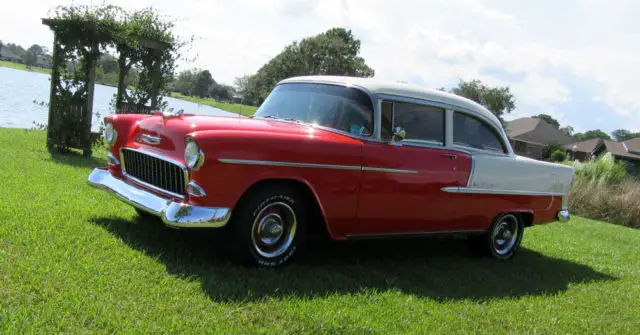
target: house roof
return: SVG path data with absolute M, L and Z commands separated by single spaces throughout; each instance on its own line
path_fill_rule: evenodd
M 507 122 L 507 133 L 510 138 L 545 145 L 555 141 L 563 145 L 574 142 L 574 139 L 545 121 L 538 118 L 528 117 L 514 120 Z
M 621 142 L 627 147 L 629 151 L 633 152 L 638 153 L 640 154 L 640 137 L 636 138 Z
M 606 147 L 607 151 L 612 153 L 613 155 L 623 157 L 635 159 L 640 159 L 640 154 L 635 154 L 628 151 L 626 146 L 625 145 L 623 141 L 623 143 L 607 140 L 603 140 L 604 144 Z
M 574 151 L 589 153 L 593 152 L 596 148 L 602 141 L 602 139 L 598 138 L 594 139 L 592 139 L 584 141 L 576 142 L 565 145 L 565 148 L 569 150 L 573 150 L 573 146 L 575 146 L 576 150 Z

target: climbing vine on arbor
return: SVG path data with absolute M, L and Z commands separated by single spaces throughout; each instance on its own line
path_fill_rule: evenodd
M 80 148 L 90 153 L 92 103 L 96 64 L 100 56 L 110 50 L 116 50 L 119 54 L 119 78 L 118 91 L 114 97 L 117 112 L 126 106 L 126 112 L 146 112 L 164 107 L 161 97 L 173 76 L 176 60 L 181 57 L 180 50 L 189 45 L 193 39 L 183 40 L 173 33 L 174 23 L 170 18 L 164 17 L 151 8 L 146 8 L 129 12 L 117 6 L 107 4 L 94 7 L 83 5 L 59 6 L 54 9 L 49 18 L 43 19 L 43 23 L 49 26 L 54 33 L 53 61 L 47 143 L 50 148 L 56 146 Z M 138 79 L 131 87 L 125 87 L 124 79 L 131 68 L 135 68 L 139 72 Z

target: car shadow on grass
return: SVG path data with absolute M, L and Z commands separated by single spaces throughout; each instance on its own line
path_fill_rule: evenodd
M 448 238 L 355 241 L 346 243 L 333 242 L 318 238 L 310 240 L 306 253 L 289 266 L 278 269 L 254 269 L 236 265 L 217 252 L 213 245 L 211 232 L 176 230 L 164 227 L 160 221 L 137 217 L 132 220 L 96 218 L 91 221 L 102 227 L 131 247 L 163 262 L 170 274 L 181 277 L 197 278 L 205 292 L 215 301 L 250 301 L 264 298 L 301 297 L 313 297 L 362 292 L 395 290 L 408 294 L 440 300 L 463 299 L 481 300 L 539 295 L 550 295 L 564 291 L 572 284 L 613 280 L 617 278 L 598 272 L 588 266 L 561 259 L 549 257 L 530 249 L 521 249 L 517 257 L 510 261 L 502 262 L 476 257 L 469 250 L 464 240 Z

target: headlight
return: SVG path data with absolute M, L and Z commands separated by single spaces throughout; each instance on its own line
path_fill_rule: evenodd
M 197 169 L 203 165 L 204 161 L 204 154 L 200 149 L 198 145 L 195 140 L 191 139 L 187 139 L 185 151 L 185 161 L 188 167 L 192 169 Z
M 105 127 L 104 132 L 104 137 L 108 145 L 111 146 L 116 142 L 117 136 L 117 132 L 111 122 L 108 122 Z

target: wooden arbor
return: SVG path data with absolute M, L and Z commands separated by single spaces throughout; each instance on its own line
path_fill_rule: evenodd
M 53 53 L 47 133 L 47 146 L 51 152 L 55 148 L 73 148 L 82 150 L 84 156 L 91 156 L 93 145 L 100 136 L 92 134 L 91 129 L 93 110 L 93 100 L 95 84 L 95 70 L 103 49 L 115 45 L 120 53 L 119 64 L 118 89 L 115 95 L 116 105 L 116 113 L 148 113 L 157 108 L 159 89 L 162 76 L 161 69 L 164 51 L 170 47 L 168 43 L 135 36 L 126 35 L 116 21 L 103 22 L 63 19 L 42 19 L 43 24 L 49 26 L 54 33 Z M 151 85 L 142 85 L 150 88 L 135 100 L 127 95 L 124 79 L 132 66 L 140 62 L 147 75 L 140 79 L 151 81 Z M 145 105 L 150 100 L 150 106 Z

